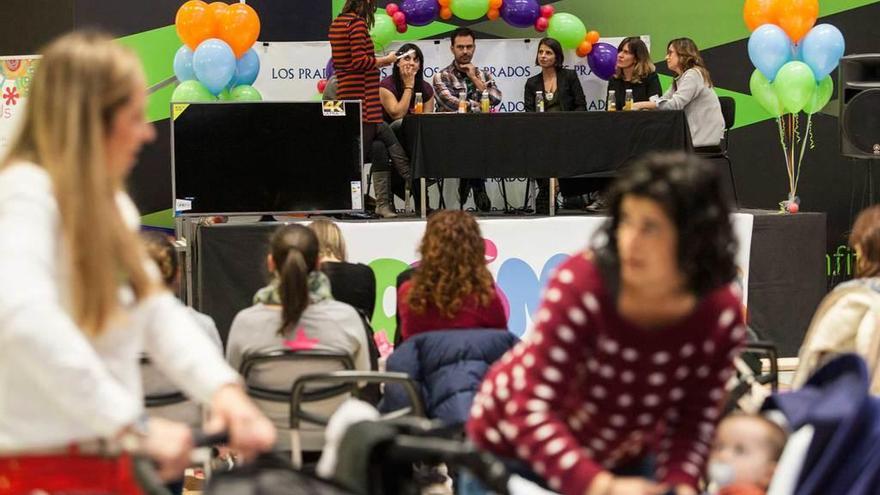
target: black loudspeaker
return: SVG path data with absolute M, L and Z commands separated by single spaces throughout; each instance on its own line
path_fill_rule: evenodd
M 880 54 L 858 54 L 841 58 L 839 72 L 839 121 L 841 148 L 841 155 L 856 158 L 880 159 Z

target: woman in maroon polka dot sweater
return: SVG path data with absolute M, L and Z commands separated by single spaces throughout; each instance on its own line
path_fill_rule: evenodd
M 672 489 L 677 495 L 695 495 L 725 394 L 724 385 L 733 372 L 732 360 L 745 336 L 738 293 L 733 289 L 735 240 L 716 174 L 709 164 L 683 154 L 652 155 L 627 170 L 614 185 L 610 194 L 611 218 L 588 251 L 575 255 L 559 267 L 546 290 L 534 331 L 489 370 L 472 407 L 467 433 L 477 444 L 500 455 L 521 460 L 551 488 L 569 495 L 663 494 Z M 655 481 L 615 474 L 629 471 L 649 458 L 656 461 Z

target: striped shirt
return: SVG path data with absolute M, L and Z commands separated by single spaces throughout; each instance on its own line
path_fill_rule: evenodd
M 361 100 L 363 105 L 362 121 L 366 123 L 378 123 L 382 121 L 382 109 L 379 97 L 379 73 L 376 65 L 373 44 L 365 21 L 353 13 L 345 13 L 338 16 L 331 24 L 329 32 L 329 39 L 332 49 L 332 58 L 336 73 L 338 85 L 336 100 Z

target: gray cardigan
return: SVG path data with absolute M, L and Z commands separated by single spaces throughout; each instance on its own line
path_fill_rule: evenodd
M 713 89 L 707 85 L 700 71 L 695 67 L 684 72 L 676 81 L 675 89 L 671 86 L 657 102 L 658 110 L 684 110 L 688 123 L 694 147 L 715 146 L 719 145 L 724 133 L 724 121 L 719 100 Z

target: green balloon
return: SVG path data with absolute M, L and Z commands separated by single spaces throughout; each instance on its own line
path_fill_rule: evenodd
M 550 18 L 547 32 L 549 37 L 553 38 L 559 41 L 562 46 L 567 49 L 575 49 L 583 42 L 587 32 L 583 22 L 577 17 L 571 14 L 565 13 L 556 13 Z
M 232 100 L 231 93 L 229 89 L 230 88 L 225 88 L 217 95 L 217 99 L 221 101 L 230 101 Z
M 454 15 L 465 20 L 475 20 L 481 18 L 488 12 L 489 8 L 490 0 L 451 0 L 450 7 Z
M 377 52 L 383 50 L 392 41 L 396 33 L 396 27 L 393 20 L 388 15 L 383 12 L 377 12 L 375 15 L 375 22 L 373 28 L 369 31 Z
M 782 66 L 779 70 L 772 84 L 775 91 L 783 105 L 788 112 L 795 113 L 800 112 L 812 97 L 816 87 L 815 77 L 812 71 L 808 65 L 799 61 L 791 61 Z
M 217 101 L 217 99 L 203 84 L 196 80 L 188 80 L 180 83 L 173 93 L 171 99 L 172 102 L 202 102 Z
M 830 76 L 826 76 L 817 86 L 812 97 L 804 107 L 803 111 L 808 114 L 813 114 L 822 110 L 828 103 L 833 95 L 834 89 L 833 81 Z
M 782 103 L 773 88 L 770 82 L 760 71 L 756 69 L 751 76 L 749 85 L 751 93 L 762 107 L 774 117 L 779 117 L 785 112 Z
M 239 85 L 232 89 L 230 93 L 231 99 L 233 101 L 262 101 L 262 96 L 255 88 L 249 85 Z

